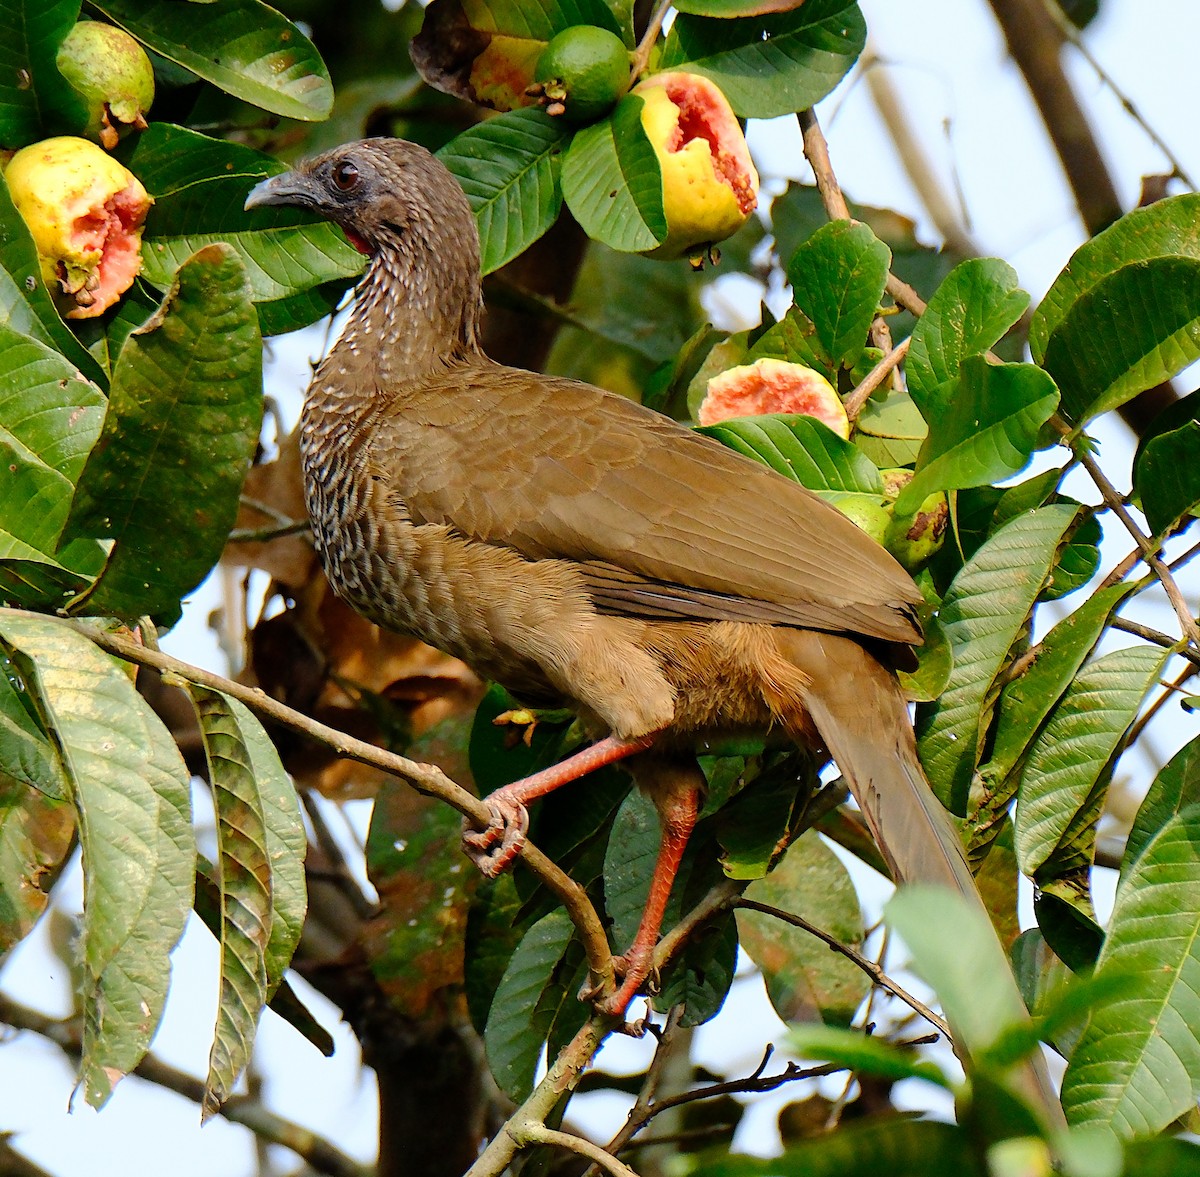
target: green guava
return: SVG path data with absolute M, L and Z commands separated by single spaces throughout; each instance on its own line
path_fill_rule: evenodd
M 576 25 L 558 33 L 549 43 L 538 60 L 534 73 L 535 85 L 530 92 L 542 99 L 549 114 L 563 117 L 567 122 L 581 124 L 594 121 L 608 113 L 628 88 L 630 79 L 630 56 L 620 38 L 610 31 L 591 25 Z
M 56 64 L 64 78 L 82 97 L 87 109 L 87 122 L 81 132 L 109 150 L 115 147 L 121 134 L 132 128 L 146 129 L 145 114 L 153 103 L 155 88 L 153 68 L 149 58 L 138 42 L 121 28 L 85 19 L 75 24 L 59 47 Z

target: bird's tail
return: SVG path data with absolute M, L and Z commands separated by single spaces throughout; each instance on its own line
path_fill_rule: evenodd
M 905 698 L 896 677 L 857 642 L 841 636 L 810 631 L 778 630 L 780 654 L 802 671 L 809 684 L 802 690 L 803 704 L 820 737 L 845 778 L 897 884 L 937 884 L 954 890 L 991 922 L 967 862 L 962 843 L 950 817 L 933 792 L 920 763 Z M 1036 1054 L 1018 1073 L 1025 1095 L 1041 1107 L 1051 1127 L 1063 1124 L 1061 1107 L 1042 1058 Z

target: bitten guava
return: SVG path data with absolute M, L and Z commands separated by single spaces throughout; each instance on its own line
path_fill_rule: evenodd
M 705 396 L 697 412 L 700 425 L 710 425 L 729 418 L 779 413 L 806 414 L 819 420 L 844 439 L 849 439 L 850 426 L 844 406 L 836 391 L 820 373 L 801 364 L 765 357 L 750 364 L 732 368 L 708 380 Z
M 576 25 L 562 31 L 551 40 L 539 58 L 534 73 L 535 84 L 526 92 L 541 99 L 548 114 L 563 117 L 567 122 L 580 124 L 594 121 L 608 113 L 628 88 L 630 79 L 630 56 L 620 38 L 610 31 L 591 25 Z
M 682 72 L 666 72 L 650 76 L 632 90 L 643 100 L 641 124 L 657 155 L 662 174 L 664 212 L 669 232 L 665 241 L 646 255 L 657 258 L 676 258 L 732 236 L 756 208 L 759 182 L 741 127 L 722 91 L 710 80 L 699 75 Z
M 145 115 L 153 102 L 155 87 L 152 63 L 139 43 L 121 28 L 99 22 L 84 20 L 74 25 L 59 47 L 56 64 L 63 77 L 83 97 L 87 110 L 87 123 L 81 132 L 110 150 L 116 146 L 121 133 L 133 128 L 144 130 L 147 126 Z
M 71 318 L 95 317 L 106 311 L 132 283 L 140 269 L 142 224 L 152 201 L 142 184 L 120 163 L 89 140 L 66 136 L 48 139 L 24 148 L 14 155 L 4 173 L 14 204 L 33 236 L 47 287 L 59 291 L 70 305 L 65 314 Z
M 892 555 L 910 572 L 916 572 L 926 564 L 942 546 L 949 521 L 949 506 L 945 493 L 938 491 L 925 498 L 916 512 L 910 515 L 897 516 L 889 505 L 890 519 L 882 541 Z M 880 470 L 885 496 L 892 505 L 905 486 L 912 480 L 913 472 L 906 468 Z

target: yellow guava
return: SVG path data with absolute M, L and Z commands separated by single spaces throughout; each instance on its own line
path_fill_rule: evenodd
M 850 426 L 844 406 L 836 391 L 820 373 L 801 364 L 765 357 L 750 364 L 732 368 L 708 380 L 705 396 L 697 412 L 700 425 L 710 425 L 729 418 L 779 413 L 805 414 L 816 418 L 844 439 L 850 437 Z
M 132 283 L 141 268 L 141 227 L 152 201 L 140 182 L 122 165 L 94 143 L 84 139 L 66 136 L 48 139 L 24 148 L 14 155 L 4 173 L 15 206 L 29 228 L 39 254 L 43 279 L 51 290 L 58 289 L 70 304 L 66 317 L 81 318 L 100 316 Z
M 740 126 L 725 96 L 712 81 L 699 75 L 667 71 L 647 78 L 632 90 L 643 100 L 641 124 L 657 154 L 662 174 L 664 212 L 669 233 L 665 241 L 646 255 L 657 258 L 674 258 L 724 239 L 736 232 L 757 206 L 759 180 Z

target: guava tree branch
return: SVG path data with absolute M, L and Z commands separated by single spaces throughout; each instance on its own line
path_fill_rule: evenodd
M 63 622 L 115 657 L 230 695 L 261 715 L 333 748 L 339 754 L 400 778 L 422 794 L 440 799 L 482 826 L 488 819 L 487 809 L 479 799 L 446 776 L 439 768 L 392 753 L 313 719 L 277 701 L 259 688 L 251 688 L 88 623 L 69 619 Z M 613 977 L 612 957 L 603 925 L 586 892 L 539 849 L 528 841 L 520 853 L 525 864 L 560 899 L 580 934 L 590 969 L 603 987 L 611 986 Z M 15 616 L 45 616 L 6 609 Z
M 263 1141 L 284 1146 L 302 1158 L 312 1170 L 330 1177 L 369 1177 L 373 1170 L 360 1164 L 319 1135 L 266 1109 L 260 1102 L 250 1096 L 235 1094 L 218 1110 L 221 1116 L 248 1129 Z M 56 1019 L 22 1005 L 0 992 L 0 1022 L 18 1029 L 36 1033 L 52 1042 L 76 1060 L 82 1052 L 82 1030 L 78 1019 Z M 204 1101 L 205 1085 L 200 1079 L 170 1066 L 150 1054 L 131 1073 L 139 1078 L 180 1095 L 199 1105 Z

